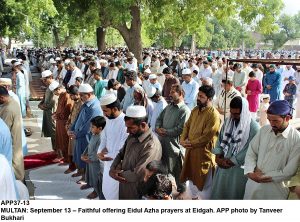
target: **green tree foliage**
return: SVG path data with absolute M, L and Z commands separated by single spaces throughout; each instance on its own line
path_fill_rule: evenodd
M 242 31 L 239 23 L 244 23 L 248 26 L 255 27 L 262 33 L 271 33 L 278 25 L 274 23 L 283 5 L 281 0 L 161 0 L 44 0 L 8 0 L 0 2 L 0 35 L 18 38 L 23 36 L 32 39 L 41 45 L 48 44 L 53 37 L 56 46 L 68 46 L 80 43 L 85 40 L 92 41 L 95 37 L 97 28 L 97 39 L 105 39 L 106 30 L 110 27 L 119 32 L 127 46 L 141 62 L 142 47 L 148 47 L 155 43 L 160 46 L 173 48 L 181 46 L 185 36 L 192 36 L 198 47 L 211 47 L 216 48 L 237 47 L 242 39 L 250 43 L 246 37 L 237 32 Z M 209 24 L 213 18 L 221 22 Z M 118 35 L 114 34 L 109 37 L 117 39 Z
M 34 33 L 39 32 L 39 28 L 40 28 L 44 25 L 41 19 L 43 17 L 53 16 L 57 13 L 56 9 L 53 4 L 52 0 L 8 0 L 4 1 L 1 1 L 0 14 L 0 24 L 1 22 L 0 31 L 0 36 L 6 36 L 19 40 L 23 40 L 26 38 L 31 37 Z
M 158 45 L 165 47 L 170 47 L 170 39 L 172 40 L 171 47 L 174 48 L 179 47 L 184 36 L 187 35 L 195 35 L 197 45 L 200 47 L 210 47 L 210 43 L 212 48 L 220 48 L 235 47 L 241 43 L 239 39 L 243 39 L 249 43 L 245 36 L 241 36 L 237 31 L 241 31 L 241 21 L 247 25 L 255 27 L 263 33 L 267 33 L 276 28 L 275 20 L 283 6 L 282 0 L 218 0 L 214 1 L 206 0 L 180 0 L 168 2 L 171 3 L 159 13 L 151 13 L 147 19 L 147 28 L 152 38 L 157 40 Z M 223 24 L 216 24 L 217 20 Z M 212 25 L 208 24 L 212 21 Z M 221 31 L 217 29 L 222 28 Z
M 288 40 L 292 40 L 300 37 L 300 13 L 298 13 L 298 14 L 294 16 L 284 15 L 281 16 L 276 23 L 277 24 L 279 28 L 278 30 L 274 30 L 272 33 L 264 35 L 264 39 L 265 41 L 269 41 L 269 40 L 273 42 L 273 49 L 278 49 L 282 47 Z

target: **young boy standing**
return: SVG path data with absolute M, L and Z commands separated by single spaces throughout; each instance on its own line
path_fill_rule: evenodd
M 284 99 L 288 101 L 290 105 L 290 106 L 294 108 L 294 102 L 296 97 L 297 87 L 295 83 L 295 77 L 291 76 L 288 79 L 289 82 L 285 87 L 283 91 L 284 95 Z
M 100 136 L 100 135 L 106 124 L 106 121 L 104 117 L 99 116 L 95 117 L 91 120 L 91 133 L 92 135 L 89 141 L 89 143 L 87 147 L 81 157 L 81 159 L 87 163 L 86 168 L 86 184 L 81 187 L 80 189 L 86 189 L 91 187 L 94 188 L 93 192 L 88 195 L 87 198 L 90 199 L 94 199 L 99 196 L 101 191 L 100 191 L 98 183 L 98 175 L 100 171 L 103 171 L 103 163 L 98 159 L 97 152 L 99 146 L 101 141 Z

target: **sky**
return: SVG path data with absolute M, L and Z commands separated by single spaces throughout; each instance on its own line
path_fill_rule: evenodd
M 283 0 L 284 4 L 285 4 L 285 8 L 283 9 L 283 13 L 290 15 L 295 15 L 299 10 L 300 12 L 300 0 Z

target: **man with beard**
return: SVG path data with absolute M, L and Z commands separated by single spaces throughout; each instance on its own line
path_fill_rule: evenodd
M 22 118 L 19 104 L 9 95 L 8 90 L 4 86 L 0 86 L 0 117 L 5 123 L 9 129 L 11 133 L 12 149 L 12 165 L 17 180 L 23 180 L 25 175 L 24 168 L 24 164 L 22 148 Z M 0 144 L 3 148 L 5 144 Z M 11 160 L 10 161 L 11 164 Z
M 80 97 L 77 86 L 74 85 L 69 87 L 68 92 L 70 96 L 70 97 L 73 101 L 73 106 L 67 122 L 66 125 L 66 130 L 68 131 L 73 124 L 76 119 L 78 114 L 80 111 L 82 104 L 83 104 L 80 98 Z M 75 140 L 70 138 L 67 139 L 69 139 L 68 146 L 68 156 L 69 168 L 63 173 L 68 174 L 76 170 L 76 166 L 74 162 L 73 161 L 73 155 L 75 144 Z
M 150 90 L 148 89 L 151 88 L 151 84 L 149 78 L 150 73 L 151 75 L 151 71 L 148 67 L 148 69 L 145 69 L 143 73 L 143 75 L 142 86 L 145 91 L 146 91 Z
M 270 65 L 269 72 L 268 71 L 263 79 L 264 93 L 270 95 L 270 102 L 272 102 L 280 99 L 281 93 L 281 86 L 282 80 L 281 74 L 275 71 L 275 67 L 274 65 Z
M 300 159 L 300 133 L 288 123 L 292 117 L 292 109 L 286 100 L 278 100 L 270 104 L 267 112 L 270 125 L 263 126 L 250 143 L 245 160 L 244 174 L 249 178 L 246 184 L 244 199 L 287 199 L 289 192 L 289 188 L 283 183 L 289 180 L 296 174 Z
M 46 70 L 41 73 L 42 77 L 41 79 L 44 85 L 48 86 L 47 87 L 43 100 L 38 104 L 38 108 L 42 110 L 43 110 L 42 134 L 45 137 L 51 137 L 52 148 L 55 152 L 57 150 L 55 144 L 56 144 L 55 139 L 55 126 L 56 124 L 54 119 L 52 119 L 52 115 L 56 110 L 58 102 L 58 96 L 54 95 L 54 94 L 50 89 L 49 87 L 54 80 L 52 72 L 50 70 Z
M 171 87 L 175 84 L 180 84 L 179 80 L 172 75 L 172 69 L 170 68 L 166 68 L 163 71 L 164 76 L 165 74 L 165 82 L 163 86 L 162 92 L 162 96 L 165 98 L 168 103 L 170 103 L 172 99 L 170 95 Z
M 138 188 L 139 184 L 143 181 L 144 177 L 144 172 L 147 164 L 152 161 L 161 159 L 162 152 L 162 148 L 160 143 L 158 139 L 149 127 L 147 123 L 148 121 L 145 107 L 139 106 L 133 105 L 135 106 L 129 106 L 126 111 L 125 122 L 129 135 L 123 147 L 115 158 L 111 166 L 109 174 L 112 178 L 120 182 L 119 187 L 119 199 L 140 199 Z
M 89 135 L 90 129 L 90 123 L 91 119 L 97 116 L 102 116 L 103 114 L 100 105 L 99 100 L 95 96 L 93 92 L 93 88 L 88 84 L 81 84 L 78 90 L 81 100 L 83 104 L 77 117 L 73 124 L 68 131 L 68 135 L 71 140 L 76 140 L 74 150 L 73 160 L 78 168 L 78 173 L 73 176 L 78 176 L 82 175 L 82 179 L 79 180 L 78 183 L 84 179 L 84 170 L 86 166 L 85 162 L 81 161 L 81 156 L 88 144 L 87 138 L 90 134 Z
M 100 160 L 104 162 L 104 169 L 100 176 L 99 181 L 103 181 L 100 183 L 101 189 L 106 200 L 113 200 L 119 198 L 119 181 L 115 180 L 109 176 L 109 171 L 112 163 L 119 151 L 124 145 L 125 141 L 128 136 L 127 130 L 124 119 L 125 115 L 120 108 L 120 102 L 114 94 L 107 94 L 100 99 L 100 104 L 105 116 L 109 119 L 106 120 L 106 126 L 101 134 L 101 141 L 100 145 L 98 149 L 98 156 Z M 103 179 L 101 177 L 103 172 Z
M 245 156 L 250 142 L 259 130 L 259 126 L 257 122 L 251 118 L 247 100 L 239 96 L 232 99 L 230 105 L 230 117 L 226 119 L 222 127 L 216 146 L 212 151 L 216 156 L 216 162 L 218 167 L 214 176 L 213 182 L 211 199 L 243 199 L 247 179 L 244 175 L 242 167 L 244 164 Z
M 218 111 L 213 106 L 212 101 L 215 94 L 213 87 L 209 86 L 200 86 L 197 101 L 197 106 L 192 110 L 191 115 L 185 125 L 180 139 L 180 143 L 186 150 L 185 157 L 180 179 L 181 182 L 189 181 L 189 185 L 192 197 L 192 199 L 209 199 L 211 191 L 212 179 L 213 172 L 215 168 L 215 163 L 214 156 L 211 152 L 215 145 L 217 139 L 220 126 L 220 119 Z
M 172 99 L 172 103 L 167 106 L 162 112 L 159 116 L 156 122 L 155 130 L 162 145 L 163 149 L 162 156 L 162 160 L 163 164 L 167 167 L 168 173 L 172 174 L 175 178 L 177 187 L 177 191 L 181 194 L 185 191 L 185 183 L 180 183 L 180 174 L 182 169 L 184 154 L 183 147 L 179 143 L 180 136 L 182 132 L 184 125 L 188 119 L 190 115 L 191 111 L 184 102 L 184 92 L 182 88 L 179 84 L 174 84 L 171 89 L 170 95 Z

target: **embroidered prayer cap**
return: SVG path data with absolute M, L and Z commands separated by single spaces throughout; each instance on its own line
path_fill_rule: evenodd
M 60 57 L 56 57 L 55 59 L 56 61 L 60 61 L 62 59 Z
M 275 69 L 277 67 L 273 64 L 272 64 L 268 67 L 273 68 Z
M 49 88 L 52 92 L 53 91 L 58 88 L 59 84 L 57 81 L 53 81 L 49 86 Z
M 288 80 L 291 81 L 295 81 L 297 79 L 293 76 L 289 76 Z
M 191 73 L 192 73 L 190 69 L 187 68 L 182 70 L 182 75 L 191 75 Z
M 152 79 L 157 79 L 157 75 L 156 74 L 153 74 L 149 75 L 149 77 L 150 81 Z
M 292 115 L 292 108 L 287 100 L 277 100 L 273 102 L 272 102 L 269 107 L 267 111 L 268 114 L 275 115 L 285 116 L 286 115 Z
M 92 87 L 88 84 L 81 84 L 78 91 L 80 93 L 90 93 L 94 91 Z
M 151 70 L 148 68 L 145 70 L 143 71 L 146 73 L 151 74 Z
M 146 91 L 148 98 L 152 98 L 155 94 L 157 90 L 155 87 L 151 86 L 146 90 Z
M 117 96 L 116 98 L 115 94 L 111 93 L 112 94 L 107 94 L 101 97 L 100 100 L 100 104 L 101 106 L 105 106 L 113 103 L 117 100 Z
M 146 110 L 144 106 L 134 105 L 132 106 L 130 106 L 127 108 L 125 116 L 133 118 L 142 118 L 147 116 Z
M 44 78 L 48 77 L 52 75 L 52 72 L 50 70 L 46 70 L 41 73 L 42 77 L 43 78 Z
M 8 86 L 12 85 L 12 80 L 9 78 L 0 78 L 0 85 L 10 85 Z

